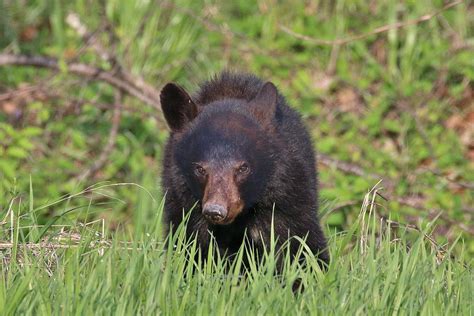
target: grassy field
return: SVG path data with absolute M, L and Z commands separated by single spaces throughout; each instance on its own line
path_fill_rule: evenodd
M 474 225 L 474 5 L 471 1 L 409 0 L 405 1 L 319 0 L 297 1 L 178 1 L 0 0 L 0 255 L 2 273 L 0 277 L 0 314 L 25 313 L 35 314 L 140 313 L 199 313 L 370 314 L 472 314 L 473 287 Z M 333 259 L 328 271 L 322 274 L 311 257 L 306 267 L 288 266 L 281 276 L 275 276 L 273 260 L 243 275 L 223 272 L 222 264 L 197 267 L 193 275 L 183 253 L 195 249 L 192 244 L 173 251 L 164 249 L 159 218 L 161 213 L 160 162 L 168 132 L 159 108 L 158 92 L 165 83 L 174 80 L 193 92 L 199 83 L 225 68 L 251 72 L 274 83 L 303 118 L 313 138 L 319 158 L 321 217 L 329 239 Z M 289 286 L 297 278 L 301 278 L 306 290 L 295 296 Z
M 332 261 L 326 272 L 321 271 L 315 257 L 302 248 L 301 258 L 305 258 L 306 265 L 290 262 L 286 256 L 283 271 L 275 270 L 275 248 L 272 244 L 262 263 L 258 263 L 248 249 L 242 247 L 229 269 L 219 257 L 201 264 L 188 261 L 188 257 L 194 257 L 197 248 L 195 242 L 186 240 L 179 233 L 169 242 L 177 247 L 168 247 L 159 239 L 162 205 L 159 201 L 146 194 L 141 198 L 144 208 L 140 211 L 147 212 L 151 220 L 137 227 L 135 233 L 127 238 L 113 234 L 111 238 L 105 237 L 101 221 L 87 225 L 53 226 L 54 222 L 48 223 L 50 233 L 46 236 L 42 227 L 24 228 L 14 226 L 10 244 L 3 244 L 0 286 L 0 315 L 23 314 L 73 314 L 134 315 L 138 314 L 201 315 L 281 314 L 286 315 L 310 314 L 315 315 L 417 314 L 422 315 L 471 315 L 474 282 L 471 263 L 464 252 L 454 257 L 451 249 L 444 248 L 429 240 L 428 231 L 412 232 L 407 228 L 391 226 L 390 221 L 378 222 L 376 205 L 371 203 L 376 197 L 376 189 L 367 194 L 356 222 L 345 232 L 331 235 L 330 246 Z M 109 185 L 102 185 L 77 194 L 72 199 L 103 194 Z M 42 208 L 36 208 L 30 195 L 32 210 L 14 214 L 15 218 L 30 217 Z M 292 292 L 292 284 L 299 279 L 304 291 Z M 249 256 L 249 269 L 242 273 L 242 259 Z M 68 203 L 69 198 L 52 203 L 58 208 Z M 91 213 L 96 207 L 91 203 L 85 207 Z M 21 210 L 12 205 L 10 211 Z M 25 218 L 22 222 L 34 223 Z

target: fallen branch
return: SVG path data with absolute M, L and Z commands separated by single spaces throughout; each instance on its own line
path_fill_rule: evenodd
M 39 249 L 37 250 L 50 249 L 69 249 L 83 247 L 85 246 L 79 242 L 71 243 L 48 242 L 30 243 L 23 243 L 1 242 L 0 240 L 0 250 L 7 249 L 11 249 L 15 247 L 28 249 L 31 250 Z M 88 246 L 94 250 L 102 251 L 106 249 L 111 249 L 113 244 L 112 240 L 100 240 L 102 241 L 91 242 Z M 140 251 L 146 249 L 154 251 L 164 251 L 160 250 L 152 249 L 149 247 L 140 246 L 138 247 L 132 246 L 128 246 L 128 244 L 133 244 L 130 242 L 119 242 L 115 248 L 122 250 L 129 250 Z M 162 243 L 156 243 L 157 245 Z
M 18 247 L 23 247 L 29 249 L 66 249 L 78 247 L 81 245 L 77 244 L 64 244 L 56 243 L 42 242 L 40 243 L 20 243 L 19 242 Z M 0 244 L 0 249 L 9 249 L 14 248 L 15 244 L 10 242 L 3 242 L 1 243 Z
M 370 173 L 365 170 L 361 167 L 355 164 L 342 161 L 319 153 L 317 157 L 318 162 L 326 166 L 335 168 L 346 173 L 357 175 L 362 177 L 366 177 L 371 178 L 377 180 L 384 179 L 384 183 L 386 187 L 394 187 L 394 183 L 390 180 L 381 175 L 374 173 Z
M 76 75 L 82 76 L 92 80 L 96 80 L 105 82 L 116 88 L 117 88 L 130 95 L 133 96 L 161 111 L 159 99 L 152 96 L 128 81 L 118 77 L 116 73 L 110 72 L 100 68 L 80 63 L 66 63 L 67 71 Z M 60 70 L 58 59 L 42 56 L 32 56 L 8 54 L 0 54 L 0 66 L 30 66 L 40 68 L 46 68 L 56 70 Z
M 398 29 L 413 25 L 419 24 L 430 20 L 445 11 L 464 2 L 465 1 L 459 0 L 447 4 L 442 8 L 430 14 L 426 14 L 415 19 L 403 22 L 399 22 L 387 25 L 382 26 L 375 29 L 370 32 L 363 34 L 356 35 L 345 38 L 338 39 L 332 40 L 327 40 L 315 38 L 302 34 L 296 32 L 283 25 L 279 25 L 279 28 L 284 32 L 301 40 L 317 45 L 325 46 L 342 45 L 346 44 L 372 36 L 392 30 Z

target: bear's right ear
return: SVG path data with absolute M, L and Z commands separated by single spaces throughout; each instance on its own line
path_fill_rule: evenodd
M 171 83 L 167 83 L 161 91 L 160 98 L 162 110 L 165 118 L 172 131 L 179 131 L 196 117 L 198 113 L 198 108 L 187 92 L 177 84 Z
M 254 99 L 249 102 L 250 108 L 253 112 L 258 121 L 265 125 L 269 125 L 273 120 L 275 116 L 277 105 L 278 93 L 277 89 L 274 84 L 270 82 L 266 82 L 261 88 L 257 94 Z

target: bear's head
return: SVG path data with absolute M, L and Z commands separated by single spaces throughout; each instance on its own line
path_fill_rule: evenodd
M 184 89 L 173 83 L 166 84 L 161 93 L 161 105 L 166 120 L 171 130 L 172 154 L 179 171 L 195 198 L 201 202 L 202 215 L 213 225 L 226 225 L 232 223 L 236 217 L 252 208 L 266 189 L 266 185 L 274 172 L 278 152 L 274 137 L 278 93 L 275 86 L 267 81 L 256 95 L 248 100 L 240 99 L 221 99 L 205 105 L 197 104 Z

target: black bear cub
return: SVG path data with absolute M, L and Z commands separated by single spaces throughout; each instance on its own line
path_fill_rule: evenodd
M 222 254 L 231 255 L 237 251 L 246 237 L 257 250 L 269 244 L 272 222 L 275 236 L 280 244 L 295 235 L 304 239 L 311 250 L 325 263 L 329 261 L 325 238 L 319 223 L 317 212 L 318 205 L 317 180 L 315 159 L 310 138 L 298 114 L 290 108 L 271 82 L 264 82 L 252 75 L 226 72 L 203 84 L 197 94 L 190 96 L 182 87 L 170 82 L 161 90 L 161 104 L 164 116 L 171 130 L 164 156 L 162 186 L 166 194 L 165 209 L 165 225 L 173 230 L 182 222 L 184 213 L 191 212 L 185 231 L 188 236 L 197 236 L 201 251 L 207 252 L 211 235 L 215 237 L 219 250 Z M 298 249 L 290 241 L 292 253 Z

